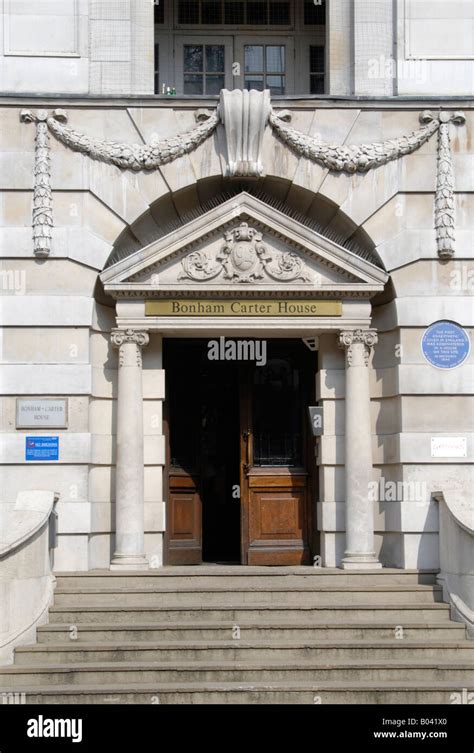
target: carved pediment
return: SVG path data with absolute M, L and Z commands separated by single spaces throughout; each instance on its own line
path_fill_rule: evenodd
M 211 257 L 205 250 L 194 252 L 184 257 L 181 263 L 182 268 L 177 280 L 206 281 L 221 277 L 226 281 L 242 283 L 253 283 L 268 280 L 280 282 L 298 281 L 311 282 L 312 276 L 301 257 L 291 251 L 277 252 L 263 242 L 263 234 L 245 222 L 241 222 L 237 227 L 225 232 L 223 246 Z
M 130 278 L 130 282 L 152 284 L 168 289 L 172 287 L 187 288 L 199 286 L 203 288 L 210 284 L 229 287 L 284 286 L 290 283 L 309 286 L 351 281 L 357 282 L 357 278 L 345 271 L 340 271 L 316 258 L 311 259 L 294 246 L 290 239 L 281 239 L 270 231 L 244 220 L 227 229 L 221 229 L 212 236 L 193 244 L 193 248 L 169 260 L 165 259 Z
M 308 292 L 370 295 L 382 288 L 388 276 L 377 267 L 254 197 L 244 192 L 130 256 L 106 269 L 101 276 L 105 289 L 115 295 L 137 295 L 142 293 L 148 297 L 176 292 L 185 293 L 210 291 L 225 294 L 240 291 L 304 291 Z

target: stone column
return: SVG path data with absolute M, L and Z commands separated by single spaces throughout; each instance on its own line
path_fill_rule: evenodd
M 391 68 L 394 64 L 394 47 L 393 4 L 384 0 L 353 0 L 353 60 L 354 94 L 365 96 L 393 96 L 395 80 L 391 74 Z
M 352 91 L 352 74 L 353 70 L 352 59 L 352 25 L 353 15 L 351 5 L 345 0 L 331 0 L 327 10 L 327 52 L 326 56 L 327 64 L 327 76 L 328 93 L 332 95 L 350 95 Z
M 148 565 L 144 551 L 144 448 L 141 349 L 149 343 L 149 336 L 145 331 L 118 330 L 112 330 L 111 337 L 112 345 L 119 349 L 117 442 L 116 459 L 116 545 L 110 569 L 146 569 Z
M 375 330 L 358 330 L 341 331 L 338 344 L 345 349 L 345 493 L 346 546 L 342 565 L 343 569 L 373 569 L 382 567 L 374 553 L 374 511 L 369 492 L 372 479 L 372 442 L 370 409 L 369 358 L 371 350 L 378 340 Z

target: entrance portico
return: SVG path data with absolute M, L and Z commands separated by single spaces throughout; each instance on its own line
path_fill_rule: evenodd
M 311 338 L 330 334 L 345 352 L 345 428 L 344 451 L 345 485 L 345 549 L 342 568 L 372 569 L 380 567 L 374 549 L 373 503 L 369 494 L 372 477 L 372 458 L 370 410 L 370 356 L 378 338 L 371 326 L 371 298 L 383 288 L 388 276 L 380 268 L 244 193 L 108 268 L 100 275 L 106 291 L 116 298 L 117 329 L 112 332 L 112 342 L 119 351 L 117 447 L 116 544 L 111 567 L 129 569 L 148 567 L 144 554 L 143 476 L 144 470 L 141 348 L 146 346 L 149 336 L 214 338 L 221 336 L 265 339 L 284 338 Z M 194 311 L 195 306 L 217 301 L 223 309 L 216 313 Z M 265 305 L 269 311 L 256 311 L 257 305 Z M 188 363 L 190 384 L 194 371 Z M 280 304 L 280 313 L 274 313 L 274 304 Z

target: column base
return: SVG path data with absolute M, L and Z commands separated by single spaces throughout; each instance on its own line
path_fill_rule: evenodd
M 341 563 L 342 570 L 372 570 L 381 569 L 382 565 L 378 560 L 374 553 L 366 554 L 356 554 L 346 553 Z
M 114 554 L 110 566 L 110 570 L 149 570 L 149 563 L 145 556 L 135 556 Z

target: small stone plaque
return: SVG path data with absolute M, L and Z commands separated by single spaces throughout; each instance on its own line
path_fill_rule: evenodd
M 22 429 L 23 428 L 39 429 L 48 428 L 66 428 L 68 419 L 67 412 L 67 399 L 28 399 L 18 398 L 16 409 L 16 428 Z
M 467 457 L 467 446 L 466 437 L 431 437 L 431 456 L 441 458 L 463 458 Z

